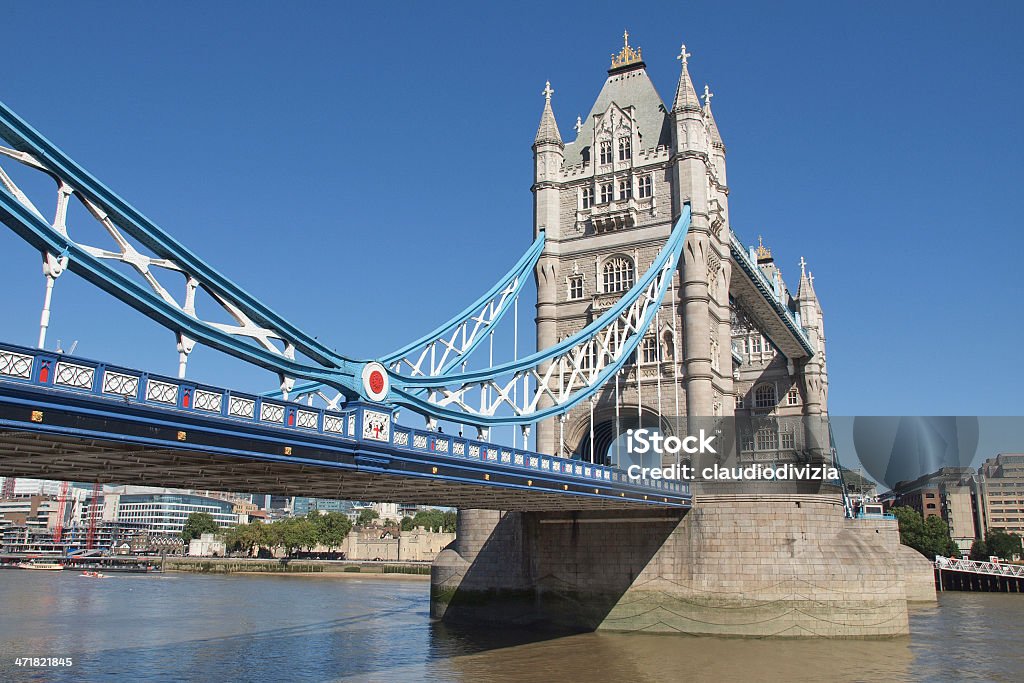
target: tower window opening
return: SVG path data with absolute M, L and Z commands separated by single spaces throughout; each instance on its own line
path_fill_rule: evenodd
M 759 386 L 755 389 L 754 404 L 754 408 L 774 408 L 777 403 L 776 390 L 774 384 L 764 384 Z
M 578 300 L 583 298 L 584 294 L 584 279 L 582 275 L 570 276 L 568 283 L 568 300 Z
M 603 271 L 603 280 L 604 292 L 609 293 L 622 292 L 632 288 L 634 281 L 634 272 L 632 262 L 623 257 L 613 257 L 604 264 Z
M 600 197 L 600 201 L 603 205 L 612 201 L 613 201 L 613 183 L 605 183 L 601 185 Z
M 581 204 L 583 209 L 588 209 L 593 206 L 594 194 L 592 187 L 587 186 L 582 189 Z
M 631 183 L 629 179 L 619 180 L 619 199 L 627 199 L 631 198 L 632 194 L 632 190 Z
M 638 198 L 647 198 L 652 196 L 652 179 L 650 175 L 639 176 L 638 182 L 637 193 Z
M 618 141 L 618 153 L 619 161 L 626 161 L 631 159 L 631 141 L 629 137 L 620 137 Z
M 643 363 L 658 363 L 657 340 L 653 337 L 645 337 L 642 342 L 641 351 L 641 358 Z
M 607 164 L 612 163 L 612 145 L 610 141 L 602 141 L 600 144 L 600 164 Z

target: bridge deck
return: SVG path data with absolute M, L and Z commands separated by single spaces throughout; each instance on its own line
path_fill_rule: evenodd
M 0 475 L 179 487 L 508 510 L 564 510 L 689 508 L 691 499 L 687 483 L 632 480 L 618 470 L 464 438 L 408 428 L 392 422 L 388 413 L 371 404 L 358 404 L 337 413 L 279 400 L 272 400 L 90 361 L 0 344 Z

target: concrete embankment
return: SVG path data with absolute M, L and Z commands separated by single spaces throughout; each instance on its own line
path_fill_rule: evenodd
M 221 574 L 243 573 L 317 576 L 336 578 L 356 578 L 361 577 L 407 579 L 430 579 L 430 563 L 400 563 L 310 560 L 279 560 L 271 559 L 168 557 L 164 565 L 166 571 Z

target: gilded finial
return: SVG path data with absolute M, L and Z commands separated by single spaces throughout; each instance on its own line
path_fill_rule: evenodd
M 681 47 L 681 51 L 678 57 L 677 57 L 681 62 L 683 66 L 686 66 L 688 62 L 688 58 L 693 55 L 686 51 L 686 45 L 682 43 Z
M 772 254 L 770 249 L 764 246 L 762 236 L 759 235 L 758 239 L 757 258 L 758 262 L 772 260 Z
M 612 59 L 611 68 L 613 69 L 628 65 L 642 61 L 642 50 L 639 48 L 634 49 L 629 44 L 628 40 L 629 36 L 628 30 L 623 33 L 624 45 L 618 55 L 612 54 Z

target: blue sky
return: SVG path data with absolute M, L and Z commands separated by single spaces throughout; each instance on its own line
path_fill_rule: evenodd
M 677 77 L 679 44 L 686 42 L 696 87 L 711 84 L 717 121 L 727 146 L 733 227 L 748 244 L 762 234 L 794 286 L 801 255 L 809 261 L 826 315 L 833 414 L 1020 414 L 1022 318 L 1020 194 L 1024 148 L 1019 120 L 1024 100 L 1024 69 L 1018 46 L 1024 12 L 1020 3 L 993 3 L 969 10 L 963 3 L 673 3 L 636 5 L 617 3 L 111 3 L 19 3 L 6 7 L 1 99 L 125 198 L 214 265 L 302 327 L 354 358 L 383 355 L 449 317 L 499 277 L 532 241 L 531 144 L 542 107 L 544 81 L 552 80 L 554 110 L 566 140 L 577 115 L 587 115 L 627 27 L 664 99 L 671 99 Z M 178 360 L 171 334 L 69 275 L 57 284 L 50 341 L 79 339 L 78 354 L 173 374 Z M 33 344 L 43 290 L 38 255 L 11 234 L 0 230 L 0 290 L 6 294 L 0 339 Z M 274 379 L 214 352 L 195 351 L 189 375 L 212 383 L 252 389 L 271 388 Z

